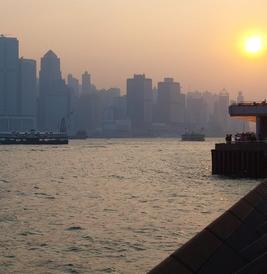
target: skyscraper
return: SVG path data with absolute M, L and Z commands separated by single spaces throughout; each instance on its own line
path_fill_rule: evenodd
M 159 82 L 158 85 L 157 109 L 158 113 L 158 120 L 163 123 L 170 124 L 180 123 L 184 122 L 185 100 L 185 96 L 181 94 L 180 83 L 176 82 L 171 78 L 165 78 L 163 82 Z
M 61 72 L 60 67 L 60 60 L 55 53 L 51 50 L 49 50 L 41 59 L 41 68 L 39 77 L 40 93 L 41 94 L 46 93 L 46 94 L 50 92 L 54 87 L 55 89 L 55 85 L 59 84 L 62 80 Z
M 208 113 L 207 104 L 201 92 L 196 91 L 194 92 L 189 92 L 187 93 L 186 104 L 186 116 L 187 128 L 191 130 L 199 131 L 201 128 L 205 128 L 208 121 Z
M 213 119 L 215 120 L 217 127 L 217 131 L 218 135 L 225 135 L 228 131 L 230 118 L 228 110 L 229 106 L 229 95 L 227 91 L 225 90 L 224 90 L 219 93 L 217 101 L 215 102 L 214 109 Z
M 83 94 L 87 94 L 91 93 L 91 76 L 87 71 L 83 74 L 82 75 L 82 92 Z
M 6 37 L 2 35 L 0 38 L 0 131 L 23 130 L 27 130 L 35 128 L 36 114 L 36 65 L 34 60 L 24 59 L 19 59 L 19 41 L 15 38 Z
M 36 65 L 36 61 L 34 60 L 21 58 L 20 61 L 20 68 L 19 95 L 19 103 L 20 101 L 19 110 L 19 114 L 26 116 L 32 117 L 34 120 L 34 125 L 31 126 L 28 124 L 29 129 L 35 128 L 37 108 L 37 88 Z
M 16 115 L 18 112 L 19 104 L 18 100 L 19 84 L 19 41 L 15 38 L 6 37 L 2 35 L 0 38 L 0 115 Z
M 74 96 L 79 96 L 80 91 L 80 87 L 79 80 L 77 78 L 73 77 L 73 75 L 72 74 L 68 74 L 67 80 L 67 84 L 70 89 L 71 89 Z
M 127 112 L 130 119 L 132 123 L 133 130 L 145 130 L 150 128 L 152 121 L 152 105 L 153 101 L 152 86 L 152 79 L 146 78 L 144 74 L 142 75 L 136 75 L 131 79 L 127 79 Z
M 70 74 L 69 74 L 67 78 L 67 85 L 70 91 L 70 111 L 71 115 L 69 117 L 70 121 L 69 119 L 70 124 L 71 134 L 75 134 L 77 131 L 77 127 L 79 124 L 79 120 L 78 122 L 79 116 L 79 108 L 78 108 L 80 92 L 80 84 L 78 79 L 72 76 L 74 75 Z
M 19 112 L 24 115 L 36 115 L 36 110 L 37 88 L 36 67 L 36 61 L 34 60 L 21 58 L 20 61 L 20 72 L 19 91 L 20 89 L 19 96 L 19 100 L 21 103 L 19 107 Z
M 68 119 L 70 114 L 70 93 L 61 75 L 60 64 L 60 60 L 57 56 L 53 51 L 49 50 L 44 56 L 41 60 L 41 66 L 39 82 L 40 95 L 39 98 L 39 129 L 44 130 L 52 130 L 56 131 L 60 129 L 59 128 L 60 123 L 63 118 Z

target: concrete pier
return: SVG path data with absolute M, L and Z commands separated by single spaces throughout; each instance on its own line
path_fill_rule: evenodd
M 151 274 L 228 274 L 232 273 L 243 274 L 256 274 L 267 273 L 267 181 L 258 186 L 197 235 L 178 249 L 152 270 L 147 273 Z
M 249 142 L 247 143 L 221 144 L 216 144 L 215 149 L 211 151 L 212 155 L 212 174 L 241 177 L 260 178 L 267 178 L 267 144 L 258 142 Z
M 212 173 L 220 175 L 240 177 L 261 178 L 267 178 L 267 105 L 266 100 L 260 102 L 245 102 L 237 104 L 232 104 L 229 108 L 229 113 L 231 117 L 238 117 L 245 120 L 256 122 L 256 134 L 252 133 L 241 133 L 237 134 L 236 133 L 234 143 L 231 135 L 226 137 L 227 144 L 216 144 L 215 148 L 212 152 Z

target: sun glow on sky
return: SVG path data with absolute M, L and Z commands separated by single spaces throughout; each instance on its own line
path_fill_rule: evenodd
M 20 56 L 37 60 L 38 72 L 40 67 L 40 59 L 50 48 L 61 58 L 61 67 L 64 78 L 70 72 L 78 79 L 86 69 L 91 73 L 93 83 L 99 88 L 120 87 L 124 93 L 126 89 L 126 79 L 137 73 L 144 73 L 153 80 L 154 85 L 165 77 L 169 76 L 182 83 L 183 91 L 206 90 L 217 91 L 225 88 L 235 97 L 237 90 L 242 90 L 248 100 L 255 100 L 258 95 L 262 100 L 266 98 L 267 44 L 267 0 L 252 1 L 236 0 L 226 0 L 222 1 L 206 0 L 196 1 L 188 0 L 76 0 L 0 0 L 0 33 L 20 39 Z
M 251 36 L 250 38 L 249 36 L 245 42 L 245 49 L 247 53 L 252 54 L 256 54 L 260 53 L 263 49 L 263 38 L 260 36 Z
M 244 33 L 241 40 L 240 41 L 240 49 L 243 53 L 245 56 L 253 58 L 258 57 L 262 57 L 264 54 L 267 48 L 266 47 L 267 36 L 266 35 L 263 31 L 256 30 L 252 30 L 245 33 Z

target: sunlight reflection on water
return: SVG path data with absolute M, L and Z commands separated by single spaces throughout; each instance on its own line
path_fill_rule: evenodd
M 258 181 L 244 180 L 231 180 L 211 175 L 211 158 L 210 151 L 216 140 L 211 139 L 201 143 L 181 142 L 177 139 L 119 139 L 117 140 L 98 140 L 72 141 L 69 146 L 0 146 L 0 273 L 129 273 L 145 273 L 205 226 L 256 185 Z

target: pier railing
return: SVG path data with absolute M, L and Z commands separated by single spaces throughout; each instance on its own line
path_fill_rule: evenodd
M 267 105 L 267 101 L 265 100 L 261 101 L 246 101 L 238 103 L 233 103 L 229 106 L 258 106 Z

